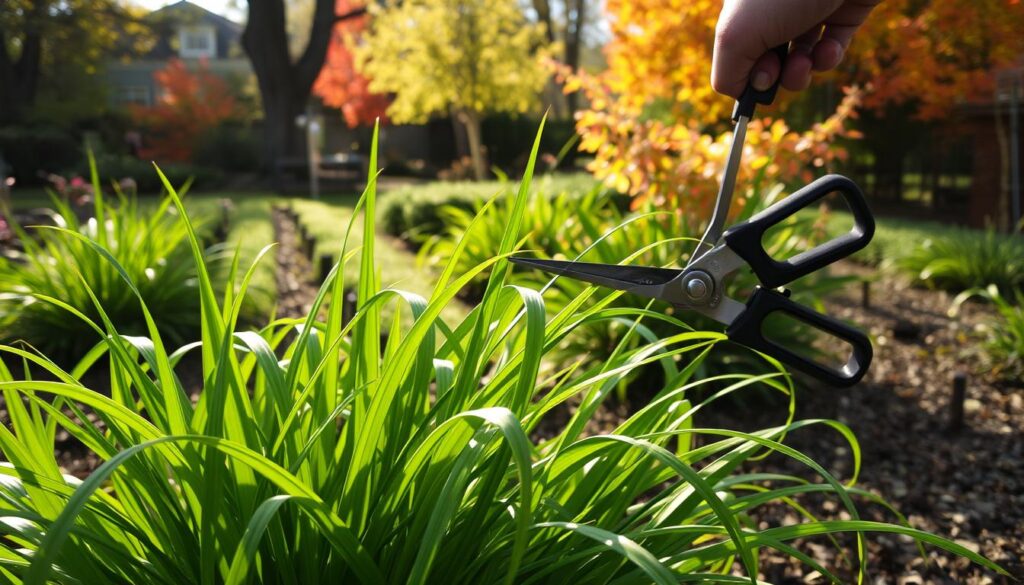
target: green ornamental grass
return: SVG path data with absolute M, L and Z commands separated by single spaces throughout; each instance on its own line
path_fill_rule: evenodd
M 58 229 L 46 227 L 16 226 L 25 250 L 13 257 L 0 257 L 0 341 L 10 344 L 24 342 L 64 364 L 80 358 L 95 344 L 95 334 L 86 320 L 78 319 L 62 307 L 42 300 L 40 296 L 55 297 L 96 323 L 101 316 L 92 296 L 98 298 L 107 316 L 121 334 L 146 335 L 146 323 L 136 294 L 141 295 L 166 341 L 178 345 L 197 339 L 200 327 L 198 284 L 187 240 L 189 235 L 169 196 L 150 209 L 141 209 L 136 195 L 116 190 L 114 201 L 106 201 L 90 155 L 94 198 L 94 217 L 82 222 L 67 201 L 51 193 Z M 116 265 L 97 252 L 97 246 L 117 260 Z
M 720 397 L 754 386 L 793 394 L 784 371 L 755 376 L 737 372 L 709 380 L 694 374 L 723 337 L 720 333 L 692 331 L 674 317 L 641 309 L 611 307 L 606 291 L 588 288 L 578 300 L 547 316 L 544 296 L 530 288 L 508 285 L 508 257 L 520 236 L 537 147 L 536 142 L 497 256 L 459 275 L 457 249 L 429 299 L 380 286 L 374 259 L 375 175 L 371 175 L 361 203 L 366 223 L 361 244 L 350 249 L 347 241 L 308 318 L 276 320 L 260 331 L 238 331 L 237 316 L 252 268 L 219 304 L 193 230 L 183 212 L 200 285 L 202 341 L 175 349 L 167 347 L 146 307 L 147 336 L 122 336 L 102 313 L 94 328 L 105 338 L 71 373 L 20 347 L 4 347 L 0 380 L 11 422 L 0 428 L 0 449 L 9 464 L 0 468 L 0 577 L 12 583 L 370 583 L 755 583 L 759 549 L 770 548 L 795 557 L 834 582 L 841 578 L 799 550 L 794 540 L 851 533 L 852 563 L 863 570 L 864 540 L 870 532 L 894 532 L 958 553 L 996 572 L 999 567 L 956 543 L 907 527 L 897 514 L 892 524 L 859 520 L 855 501 L 881 502 L 781 442 L 786 434 L 810 427 L 835 430 L 859 462 L 859 447 L 847 427 L 834 421 L 787 421 L 755 433 L 693 428 L 693 413 Z M 602 363 L 550 370 L 544 356 L 582 323 L 612 319 L 675 324 L 676 333 L 621 350 Z M 665 368 L 665 383 L 651 403 L 604 436 L 584 436 L 584 423 L 623 375 L 649 362 Z M 759 506 L 809 493 L 828 494 L 846 510 L 846 520 L 818 520 L 796 506 L 805 522 L 762 529 L 749 517 Z M 53 459 L 54 436 L 64 428 L 105 462 L 83 482 L 63 475 Z M 482 300 L 464 321 L 450 327 L 437 317 L 463 286 L 485 270 L 491 271 Z M 813 479 L 743 472 L 743 463 L 770 451 L 802 462 Z M 186 352 L 200 352 L 205 383 L 194 401 L 176 378 L 175 365 Z M 547 441 L 530 439 L 547 414 L 572 397 L 583 399 L 571 420 Z M 80 371 L 104 362 L 110 370 L 110 396 L 81 385 Z M 358 312 L 343 324 L 340 303 L 330 303 L 357 274 Z M 55 380 L 15 380 L 8 364 L 25 360 L 48 370 Z M 94 253 L 116 266 L 115 258 L 93 241 Z M 385 305 L 394 306 L 392 322 L 381 322 Z M 710 390 L 700 402 L 691 399 L 701 389 Z M 731 575 L 736 564 L 751 578 Z
M 976 297 L 989 302 L 995 310 L 996 316 L 979 325 L 978 329 L 984 341 L 983 345 L 985 357 L 992 372 L 1008 380 L 1016 380 L 1019 384 L 1024 376 L 1024 290 L 1015 290 L 1004 296 L 996 285 L 990 285 L 984 289 L 970 289 L 957 296 L 949 313 L 951 317 L 955 317 L 963 303 Z
M 995 285 L 1004 291 L 1024 290 L 1024 237 L 1018 233 L 1002 234 L 990 228 L 982 232 L 960 228 L 946 228 L 943 233 L 913 244 L 896 257 L 896 265 L 915 281 L 930 287 L 958 291 Z

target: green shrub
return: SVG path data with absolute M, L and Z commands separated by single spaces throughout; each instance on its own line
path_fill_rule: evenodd
M 0 128 L 0 155 L 13 170 L 10 173 L 21 186 L 44 184 L 46 174 L 59 172 L 81 159 L 81 150 L 79 142 L 70 134 L 63 130 L 48 126 L 12 126 Z
M 96 165 L 101 176 L 116 180 L 130 178 L 136 182 L 138 194 L 146 195 L 159 195 L 164 187 L 153 173 L 153 162 L 139 159 L 129 155 L 101 154 L 96 157 Z M 219 169 L 211 166 L 175 163 L 166 165 L 161 164 L 162 171 L 174 185 L 182 185 L 190 181 L 194 189 L 212 189 L 224 184 L 224 173 Z M 84 162 L 74 168 L 74 172 L 82 176 L 89 176 L 90 170 Z
M 973 297 L 979 297 L 991 303 L 997 312 L 996 318 L 990 319 L 979 328 L 984 340 L 984 348 L 988 365 L 995 374 L 1007 379 L 1020 381 L 1024 373 L 1024 291 L 1017 290 L 1010 293 L 1010 298 L 1004 297 L 997 286 L 991 285 L 983 289 L 971 289 L 960 294 L 954 301 L 950 316 L 955 316 L 962 304 Z
M 261 164 L 260 142 L 252 128 L 231 124 L 222 124 L 205 132 L 198 142 L 192 158 L 194 164 L 209 168 L 215 168 L 227 172 L 255 172 L 260 170 Z
M 507 286 L 508 255 L 517 240 L 533 163 L 531 159 L 498 256 L 467 274 L 455 275 L 450 264 L 429 300 L 395 290 L 379 290 L 374 263 L 375 186 L 372 174 L 363 202 L 367 219 L 359 255 L 357 313 L 343 325 L 341 303 L 330 303 L 318 321 L 325 297 L 339 298 L 350 276 L 345 260 L 333 271 L 306 320 L 279 320 L 260 332 L 234 330 L 239 297 L 218 305 L 194 237 L 191 241 L 203 306 L 203 342 L 187 349 L 202 352 L 205 386 L 196 403 L 183 392 L 173 368 L 182 351 L 171 353 L 152 324 L 147 338 L 120 336 L 109 324 L 96 324 L 109 335 L 90 360 L 109 354 L 112 388 L 110 398 L 84 387 L 77 378 L 33 354 L 3 347 L 17 362 L 25 358 L 51 370 L 58 382 L 17 380 L 0 366 L 0 384 L 11 410 L 10 429 L 0 426 L 0 449 L 9 464 L 0 467 L 0 515 L 7 545 L 0 549 L 0 573 L 13 583 L 316 583 L 336 579 L 365 583 L 676 583 L 682 580 L 745 583 L 753 577 L 732 577 L 734 560 L 756 578 L 760 547 L 787 553 L 834 582 L 840 578 L 798 550 L 795 540 L 846 532 L 857 536 L 856 559 L 863 560 L 865 532 L 901 533 L 964 556 L 997 572 L 1001 568 L 954 542 L 897 524 L 861 521 L 853 498 L 879 504 L 879 497 L 841 482 L 812 460 L 780 442 L 786 434 L 804 428 L 832 428 L 848 442 L 859 465 L 858 443 L 841 422 L 792 421 L 755 433 L 692 428 L 692 415 L 706 403 L 690 403 L 691 392 L 708 383 L 725 386 L 710 399 L 757 384 L 792 393 L 782 373 L 758 377 L 738 373 L 716 381 L 695 378 L 695 367 L 720 340 L 720 334 L 690 331 L 676 321 L 677 333 L 635 349 L 624 348 L 605 364 L 552 373 L 544 365 L 544 354 L 583 320 L 622 318 L 640 322 L 642 313 L 576 306 L 546 320 L 544 298 L 535 291 Z M 645 362 L 662 362 L 669 376 L 655 401 L 604 436 L 583 436 L 582 426 L 621 376 Z M 796 506 L 799 523 L 762 529 L 749 516 L 765 503 L 789 503 L 801 493 L 834 498 L 848 518 L 818 521 Z M 54 430 L 59 424 L 105 462 L 84 481 L 63 476 L 53 459 Z M 464 322 L 450 328 L 436 319 L 463 284 L 488 267 L 492 276 L 483 301 Z M 741 465 L 769 449 L 804 463 L 821 481 L 742 472 Z M 585 397 L 568 424 L 547 441 L 529 439 L 546 414 L 573 396 Z M 381 305 L 394 303 L 416 316 L 410 328 L 394 327 L 381 348 Z M 84 415 L 83 407 L 97 414 L 103 426 Z M 700 448 L 690 438 L 703 435 Z
M 443 207 L 456 207 L 471 213 L 486 201 L 501 193 L 505 193 L 515 188 L 506 181 L 466 182 L 446 182 L 440 181 L 422 185 L 412 185 L 392 190 L 383 199 L 380 214 L 380 220 L 386 233 L 401 238 L 411 245 L 418 245 L 424 238 L 441 233 L 445 230 L 445 219 L 440 215 Z M 581 197 L 595 188 L 597 183 L 589 174 L 546 175 L 538 180 L 544 192 L 553 193 L 568 192 L 570 196 Z
M 199 302 L 194 271 L 186 241 L 187 233 L 168 197 L 155 210 L 141 211 L 134 196 L 121 194 L 114 205 L 107 204 L 101 192 L 95 199 L 95 218 L 81 223 L 75 211 L 68 203 L 55 196 L 51 199 L 64 230 L 26 227 L 19 230 L 25 251 L 13 257 L 0 257 L 0 339 L 7 343 L 24 341 L 54 357 L 65 360 L 80 356 L 97 342 L 95 331 L 83 320 L 70 317 L 65 305 L 93 321 L 99 321 L 100 314 L 90 295 L 95 295 L 118 331 L 128 335 L 145 335 L 146 325 L 135 294 L 141 295 L 152 312 L 160 331 L 169 341 L 179 344 L 196 339 L 199 333 Z M 133 284 L 126 282 L 116 267 L 96 252 L 97 245 L 115 259 Z
M 981 232 L 947 226 L 943 231 L 912 246 L 895 260 L 896 265 L 915 281 L 926 286 L 956 291 L 984 287 L 991 283 L 1004 290 L 1018 290 L 1024 288 L 1024 238 L 1018 234 L 1000 234 L 991 229 Z
M 506 114 L 495 114 L 484 119 L 481 126 L 483 144 L 486 148 L 489 162 L 502 168 L 521 168 L 530 151 L 538 121 L 529 117 Z M 550 155 L 557 155 L 564 150 L 565 156 L 562 162 L 566 164 L 571 163 L 577 154 L 577 149 L 565 147 L 577 140 L 574 119 L 568 118 L 560 120 L 551 120 L 546 124 L 547 130 L 541 140 L 540 152 Z

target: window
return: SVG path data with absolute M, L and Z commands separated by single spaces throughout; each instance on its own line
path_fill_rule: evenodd
M 127 85 L 117 87 L 115 99 L 118 104 L 133 104 L 146 106 L 151 105 L 150 87 L 142 85 Z
M 179 53 L 182 58 L 212 58 L 216 56 L 216 39 L 214 27 L 208 26 L 193 26 L 181 29 L 179 36 Z

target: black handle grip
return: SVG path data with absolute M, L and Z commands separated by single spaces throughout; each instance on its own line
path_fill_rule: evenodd
M 872 239 L 875 229 L 874 219 L 863 193 L 852 180 L 837 174 L 822 177 L 747 220 L 731 227 L 722 235 L 727 245 L 748 263 L 763 285 L 769 288 L 779 287 L 800 277 L 806 275 L 864 248 Z M 834 192 L 838 192 L 844 197 L 853 215 L 854 228 L 849 232 L 781 262 L 771 258 L 763 246 L 762 239 L 766 230 L 794 215 L 801 209 L 814 203 Z
M 837 320 L 794 302 L 784 295 L 772 290 L 758 287 L 748 301 L 746 310 L 728 327 L 726 333 L 729 338 L 750 348 L 771 356 L 788 365 L 832 386 L 843 388 L 856 384 L 867 373 L 873 354 L 871 343 L 864 333 Z M 846 364 L 837 369 L 813 361 L 765 338 L 762 328 L 765 318 L 773 312 L 782 312 L 852 346 L 852 352 Z
M 755 90 L 750 79 L 735 105 L 732 117 L 733 122 L 737 122 L 740 116 L 752 118 L 756 105 L 769 105 L 773 103 L 782 77 L 782 71 L 788 55 L 788 42 L 775 47 L 770 51 L 778 56 L 780 63 L 780 72 L 772 86 L 762 91 Z

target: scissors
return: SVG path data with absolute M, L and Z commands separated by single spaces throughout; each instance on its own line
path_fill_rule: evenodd
M 873 355 L 871 343 L 863 332 L 840 321 L 791 300 L 790 291 L 780 288 L 801 277 L 817 271 L 865 247 L 874 235 L 875 222 L 863 193 L 853 181 L 840 175 L 827 175 L 814 181 L 745 221 L 722 230 L 730 207 L 747 127 L 757 104 L 770 105 L 774 100 L 779 80 L 769 90 L 757 91 L 749 84 L 735 105 L 732 120 L 736 124 L 731 147 L 711 220 L 690 260 L 683 270 L 640 266 L 603 264 L 515 257 L 510 260 L 517 264 L 649 298 L 660 299 L 680 308 L 699 312 L 725 325 L 727 338 L 764 354 L 832 386 L 848 387 L 857 383 L 867 372 Z M 846 201 L 855 222 L 851 231 L 782 261 L 774 260 L 763 247 L 762 238 L 767 230 L 832 193 L 839 193 Z M 830 349 L 837 340 L 850 346 L 846 362 L 838 367 L 818 361 L 778 344 L 765 336 L 765 318 L 778 312 L 804 323 L 830 336 Z M 760 283 L 744 304 L 725 295 L 725 281 L 731 275 L 746 267 L 753 271 Z M 788 45 L 773 48 L 783 62 L 788 52 Z

